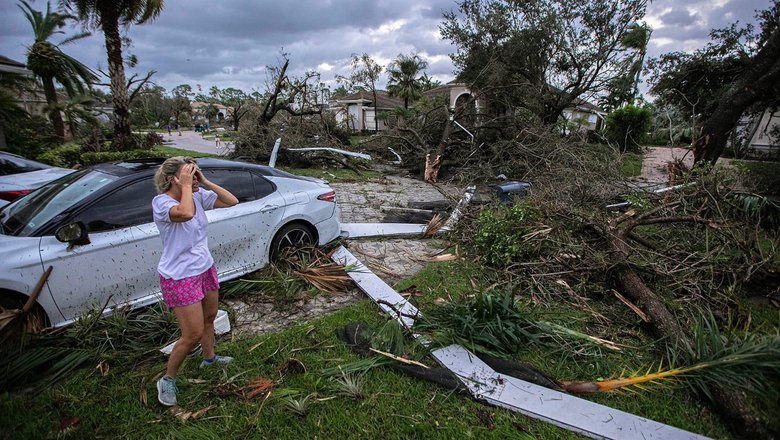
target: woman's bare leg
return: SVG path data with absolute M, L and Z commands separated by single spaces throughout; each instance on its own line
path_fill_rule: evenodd
M 188 354 L 202 338 L 204 334 L 204 306 L 200 303 L 195 303 L 190 305 L 173 308 L 181 333 L 181 337 L 177 340 L 169 357 L 168 361 L 166 375 L 171 378 L 175 378 L 179 368 Z M 212 337 L 212 352 L 213 350 L 213 336 Z M 211 332 L 213 334 L 213 322 Z
M 215 355 L 215 345 L 214 322 L 218 309 L 218 291 L 210 291 L 205 294 L 203 301 L 202 299 L 203 332 L 200 340 L 204 358 L 209 359 L 213 358 Z

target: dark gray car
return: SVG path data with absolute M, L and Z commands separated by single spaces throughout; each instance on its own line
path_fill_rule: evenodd
M 54 167 L 13 154 L 5 152 L 0 152 L 0 200 L 4 200 L 10 202 L 44 185 L 65 175 L 72 173 L 75 170 Z

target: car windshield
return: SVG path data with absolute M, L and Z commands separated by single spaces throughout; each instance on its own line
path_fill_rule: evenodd
M 0 214 L 0 223 L 5 234 L 9 235 L 24 236 L 28 235 L 57 216 L 66 212 L 76 204 L 101 188 L 116 180 L 118 177 L 97 171 L 86 170 L 70 174 L 50 183 L 30 194 L 5 207 Z

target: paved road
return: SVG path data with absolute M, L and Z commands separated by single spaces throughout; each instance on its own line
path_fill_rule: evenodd
M 214 139 L 203 139 L 200 133 L 189 130 L 183 130 L 180 137 L 177 132 L 173 131 L 171 135 L 163 134 L 165 141 L 165 145 L 178 148 L 212 154 L 224 155 L 231 151 L 230 146 L 225 146 L 224 142 L 220 141 L 220 147 L 217 147 Z
M 655 147 L 649 147 L 645 155 L 643 160 L 641 177 L 650 182 L 667 182 L 669 178 L 667 167 L 667 163 L 680 159 L 690 168 L 693 164 L 693 153 L 685 148 Z

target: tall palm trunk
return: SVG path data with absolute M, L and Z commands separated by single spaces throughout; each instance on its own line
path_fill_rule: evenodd
M 59 110 L 58 100 L 54 83 L 53 76 L 47 75 L 41 78 L 43 86 L 45 98 L 47 103 L 49 116 L 53 126 L 56 135 L 64 139 L 65 137 L 65 128 L 60 109 Z
M 129 101 L 126 85 L 126 79 L 124 69 L 118 19 L 108 12 L 104 11 L 101 17 L 101 26 L 104 32 L 108 59 L 108 64 L 114 112 L 114 139 L 112 147 L 116 150 L 124 150 L 131 149 L 134 145 L 131 132 L 130 124 Z

